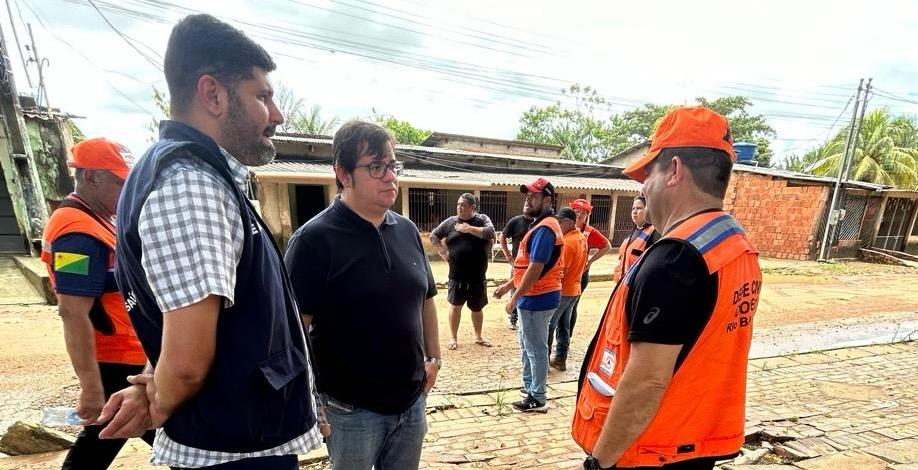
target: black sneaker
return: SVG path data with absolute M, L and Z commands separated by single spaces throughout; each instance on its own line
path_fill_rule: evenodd
M 511 330 L 517 330 L 517 325 L 516 323 L 511 321 L 509 324 L 508 328 Z
M 517 410 L 523 412 L 547 412 L 547 402 L 540 402 L 532 397 L 530 394 L 525 399 L 512 403 L 512 406 Z

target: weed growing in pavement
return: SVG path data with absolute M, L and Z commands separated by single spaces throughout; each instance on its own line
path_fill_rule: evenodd
M 511 396 L 508 396 L 508 390 L 505 389 L 506 376 L 504 371 L 500 371 L 498 375 L 499 379 L 498 380 L 497 389 L 493 395 L 497 416 L 504 416 L 512 413 L 512 409 L 510 404 L 512 400 Z

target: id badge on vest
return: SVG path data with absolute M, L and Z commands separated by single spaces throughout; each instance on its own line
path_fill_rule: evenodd
M 610 377 L 611 377 L 616 365 L 616 354 L 612 350 L 608 348 L 604 348 L 601 361 L 599 365 L 599 371 Z

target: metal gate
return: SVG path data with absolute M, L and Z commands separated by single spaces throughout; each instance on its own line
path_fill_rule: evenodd
M 495 230 L 500 231 L 506 224 L 508 220 L 507 211 L 507 191 L 481 191 L 480 195 L 479 212 L 488 216 L 491 220 L 494 226 Z
M 589 224 L 602 233 L 608 238 L 610 234 L 609 231 L 611 211 L 611 196 L 605 195 L 597 195 L 593 194 L 591 198 L 592 211 L 589 220 Z
M 635 224 L 631 217 L 631 210 L 635 197 L 619 196 L 616 203 L 616 210 L 614 226 L 614 231 L 610 239 L 613 245 L 617 247 L 630 235 L 635 228 Z
M 916 204 L 913 200 L 902 198 L 888 198 L 884 212 L 880 228 L 874 241 L 874 246 L 879 248 L 896 251 L 903 251 L 905 243 L 908 237 L 908 229 L 914 213 Z
M 839 225 L 836 240 L 858 240 L 861 232 L 861 224 L 863 220 L 868 198 L 865 196 L 846 196 L 844 206 L 845 214 L 844 218 Z
M 410 218 L 416 225 L 421 232 L 429 232 L 436 228 L 442 221 L 451 216 L 456 214 L 456 204 L 461 194 L 472 191 L 428 188 L 408 188 Z

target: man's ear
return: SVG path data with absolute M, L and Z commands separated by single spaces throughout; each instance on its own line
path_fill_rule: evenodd
M 222 116 L 226 111 L 228 107 L 228 99 L 229 95 L 226 89 L 214 76 L 207 74 L 203 74 L 199 78 L 196 84 L 194 99 L 199 105 L 203 109 L 209 114 L 215 117 Z
M 339 164 L 334 165 L 334 169 L 336 177 L 342 184 L 345 188 L 349 188 L 353 186 L 352 175 L 344 168 Z
M 669 166 L 666 170 L 666 182 L 667 186 L 674 186 L 680 184 L 687 176 L 687 169 L 683 161 L 680 156 L 674 156 Z

